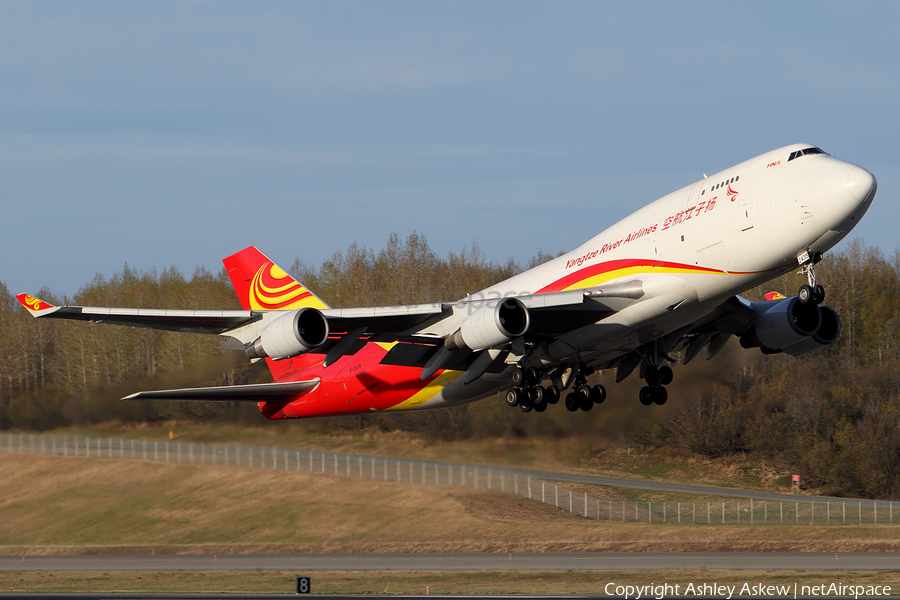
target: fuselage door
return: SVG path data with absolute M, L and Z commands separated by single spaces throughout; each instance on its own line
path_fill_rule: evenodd
M 685 208 L 686 210 L 696 206 L 699 201 L 701 191 L 705 185 L 706 179 L 704 179 L 694 184 L 688 194 L 686 199 Z

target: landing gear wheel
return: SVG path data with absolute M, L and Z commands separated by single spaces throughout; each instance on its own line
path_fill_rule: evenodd
M 588 402 L 592 403 L 591 394 L 591 387 L 585 384 L 583 384 L 577 387 L 576 392 L 579 400 L 579 404 L 583 405 L 584 403 Z
M 536 386 L 540 381 L 540 377 L 538 372 L 536 369 L 530 368 L 525 371 L 524 376 L 524 381 L 527 386 Z
M 578 396 L 574 392 L 570 392 L 565 399 L 565 406 L 568 411 L 572 412 L 576 412 L 579 408 L 580 404 L 579 403 Z
M 512 388 L 506 391 L 506 402 L 510 407 L 514 407 L 519 405 L 521 397 L 521 391 L 517 388 Z
M 522 392 L 519 406 L 523 412 L 530 412 L 534 407 L 535 401 L 535 397 L 533 388 L 525 388 Z
M 660 385 L 664 386 L 670 384 L 673 379 L 673 372 L 670 366 L 664 366 L 659 368 L 660 381 Z
M 653 403 L 653 398 L 652 394 L 653 388 L 645 386 L 641 388 L 639 394 L 639 398 L 642 405 L 648 406 Z
M 559 388 L 554 385 L 546 387 L 545 394 L 547 404 L 555 404 L 559 402 L 560 397 L 560 393 Z
M 589 387 L 585 386 L 589 391 L 588 397 L 586 398 L 579 394 L 579 401 L 580 409 L 586 412 L 591 410 L 594 404 L 594 403 L 591 397 L 592 393 Z
M 511 380 L 514 385 L 518 387 L 524 384 L 525 376 L 524 372 L 521 368 L 517 368 L 513 370 L 511 376 Z
M 666 388 L 662 387 L 652 388 L 651 394 L 652 402 L 658 405 L 662 405 L 666 403 L 668 396 Z
M 820 285 L 816 285 L 814 289 L 814 301 L 816 304 L 820 304 L 824 301 L 825 297 L 825 291 L 824 287 Z
M 812 287 L 805 284 L 799 287 L 798 294 L 798 298 L 801 303 L 805 304 L 809 303 L 814 300 L 814 292 Z
M 594 403 L 593 398 L 593 392 L 591 387 L 586 384 L 581 384 L 576 390 L 579 408 L 584 411 L 588 411 L 592 408 Z
M 648 386 L 654 388 L 660 385 L 660 381 L 661 375 L 660 370 L 653 366 L 648 366 L 645 372 L 644 378 Z
M 548 408 L 548 404 L 544 401 L 540 402 L 542 403 L 537 403 L 533 406 L 535 411 L 540 413 L 544 412 Z
M 606 397 L 606 391 L 603 385 L 595 385 L 592 389 L 592 398 L 594 404 L 601 404 L 605 401 Z

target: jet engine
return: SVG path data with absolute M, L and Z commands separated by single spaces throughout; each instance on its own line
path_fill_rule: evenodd
M 481 307 L 466 319 L 457 331 L 445 338 L 444 345 L 449 350 L 467 349 L 475 351 L 498 346 L 524 334 L 528 329 L 530 320 L 527 308 L 516 298 L 506 298 Z
M 753 327 L 741 336 L 741 345 L 746 348 L 761 347 L 763 352 L 769 354 L 783 351 L 793 356 L 803 354 L 834 343 L 840 337 L 841 325 L 839 315 L 831 307 L 810 303 L 805 304 L 795 297 L 781 300 L 767 308 L 763 314 L 758 317 Z
M 821 312 L 819 306 L 813 303 L 803 303 L 796 297 L 783 299 L 770 306 L 757 319 L 753 327 L 741 336 L 741 345 L 745 348 L 757 347 L 762 346 L 766 350 L 777 351 L 804 340 L 818 330 L 822 321 Z
M 813 334 L 801 341 L 784 348 L 784 352 L 792 356 L 796 356 L 813 351 L 833 343 L 840 337 L 841 329 L 841 323 L 840 318 L 836 311 L 827 306 L 820 306 L 822 321 L 820 326 Z
M 312 308 L 306 307 L 298 310 L 289 312 L 279 317 L 267 326 L 256 340 L 245 349 L 245 353 L 250 359 L 269 357 L 276 359 L 284 359 L 294 357 L 319 347 L 328 339 L 329 327 L 326 319 L 321 312 Z

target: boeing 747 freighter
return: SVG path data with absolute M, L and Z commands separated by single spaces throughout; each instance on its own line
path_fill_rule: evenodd
M 54 306 L 26 294 L 16 296 L 35 317 L 72 319 L 225 336 L 223 347 L 241 351 L 252 361 L 266 360 L 274 383 L 137 392 L 126 400 L 256 401 L 264 417 L 278 419 L 454 406 L 503 392 L 508 405 L 541 412 L 564 396 L 569 411 L 589 410 L 607 398 L 603 385 L 589 385 L 587 377 L 596 370 L 614 369 L 619 382 L 636 370 L 645 383 L 638 396 L 643 405 L 666 403 L 676 349 L 685 364 L 703 351 L 710 360 L 735 335 L 743 347 L 799 355 L 835 343 L 841 331 L 839 315 L 825 304 L 825 288 L 817 281 L 815 267 L 825 253 L 847 235 L 867 211 L 876 193 L 876 179 L 866 169 L 833 157 L 808 144 L 795 144 L 762 154 L 662 197 L 608 228 L 573 251 L 463 299 L 426 305 L 332 309 L 253 246 L 223 260 L 244 310 L 237 311 L 171 310 Z M 799 267 L 809 280 L 794 295 L 752 302 L 736 295 Z

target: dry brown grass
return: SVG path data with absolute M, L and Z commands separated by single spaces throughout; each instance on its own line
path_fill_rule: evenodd
M 507 437 L 484 437 L 449 441 L 425 438 L 410 431 L 384 431 L 371 427 L 360 430 L 323 431 L 320 423 L 301 421 L 286 425 L 267 423 L 256 426 L 237 426 L 224 423 L 196 423 L 180 422 L 120 424 L 114 422 L 100 425 L 90 430 L 69 430 L 74 434 L 121 436 L 163 441 L 171 430 L 176 439 L 195 442 L 233 443 L 290 449 L 373 455 L 418 460 L 530 468 L 652 480 L 790 493 L 790 471 L 744 454 L 712 459 L 671 448 L 659 449 L 625 444 L 597 434 L 586 435 Z M 636 490 L 628 493 L 629 498 L 655 499 Z M 815 490 L 804 490 L 803 494 L 816 495 Z
M 301 573 L 311 577 L 313 594 L 382 594 L 413 595 L 504 594 L 585 594 L 602 594 L 607 584 L 644 586 L 653 583 L 685 586 L 689 584 L 710 583 L 740 587 L 745 583 L 771 585 L 818 585 L 824 582 L 841 582 L 845 584 L 891 586 L 893 593 L 900 588 L 900 572 L 809 571 L 805 572 L 761 571 L 660 570 L 650 573 L 639 571 L 460 571 L 400 571 L 356 572 L 315 571 Z M 78 573 L 74 572 L 42 573 L 28 572 L 0 573 L 0 588 L 5 592 L 71 593 L 75 592 L 190 593 L 212 592 L 258 594 L 262 593 L 289 594 L 294 592 L 296 572 L 143 572 Z
M 728 526 L 598 522 L 577 517 L 538 502 L 498 492 L 443 486 L 429 486 L 340 476 L 230 467 L 173 465 L 163 463 L 0 453 L 0 554 L 145 553 L 372 552 L 532 551 L 828 551 L 900 551 L 897 528 L 878 526 Z

